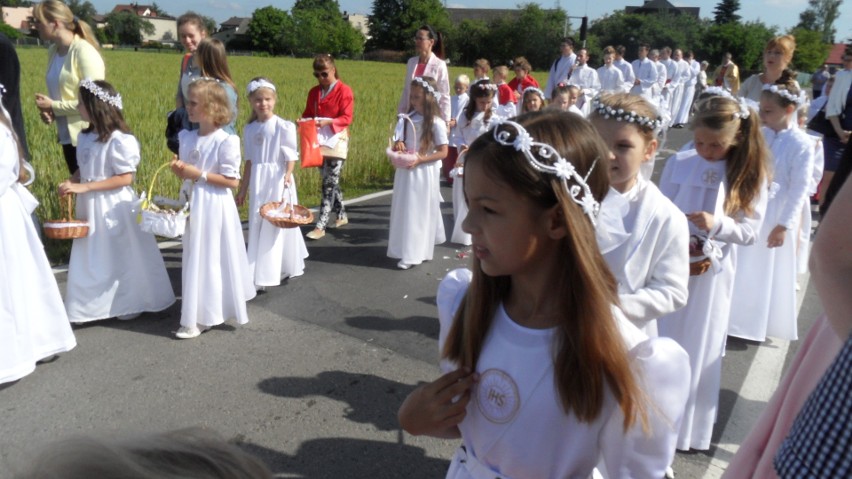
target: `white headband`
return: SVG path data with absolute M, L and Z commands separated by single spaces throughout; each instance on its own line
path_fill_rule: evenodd
M 644 127 L 656 132 L 662 127 L 662 118 L 658 116 L 656 118 L 652 118 L 640 115 L 633 111 L 621 109 L 614 109 L 608 105 L 602 103 L 600 96 L 593 98 L 592 106 L 592 110 L 596 112 L 605 119 L 613 119 L 617 121 L 625 121 L 629 123 L 634 123 L 642 127 Z
M 510 146 L 523 154 L 535 170 L 557 176 L 560 180 L 565 190 L 576 204 L 581 206 L 584 212 L 590 219 L 593 225 L 596 225 L 596 219 L 600 209 L 600 205 L 594 197 L 586 180 L 593 170 L 598 160 L 597 157 L 584 177 L 579 174 L 573 164 L 561 156 L 555 148 L 548 144 L 535 141 L 529 133 L 519 124 L 513 121 L 498 118 L 493 120 L 494 126 L 492 134 L 496 142 L 504 146 Z M 573 180 L 576 184 L 572 185 L 567 184 L 569 180 Z M 514 129 L 514 133 L 510 130 L 508 128 Z
M 440 101 L 441 94 L 437 91 L 425 80 L 420 77 L 416 77 L 412 80 L 422 86 L 424 89 L 434 97 L 436 101 Z
M 531 91 L 536 93 L 540 96 L 543 101 L 545 98 L 544 92 L 540 89 L 536 87 L 532 86 L 529 86 L 524 89 L 521 96 L 523 100 L 523 98 L 527 93 Z
M 716 96 L 720 96 L 728 98 L 733 98 L 732 94 L 726 89 L 722 87 L 716 86 L 710 86 L 705 88 L 703 92 L 704 94 Z
M 779 88 L 779 86 L 775 84 L 764 84 L 763 89 L 765 91 L 769 91 L 774 94 L 778 95 L 794 103 L 798 106 L 802 106 L 807 102 L 807 98 L 804 92 L 800 91 L 799 94 L 795 95 L 785 88 Z
M 499 89 L 496 84 L 490 82 L 490 78 L 489 80 L 486 76 L 485 78 L 479 80 L 474 83 L 474 86 L 482 90 L 490 90 L 495 92 Z
M 741 119 L 747 119 L 751 115 L 750 104 L 749 100 L 743 97 L 737 97 L 736 100 L 738 104 L 739 108 L 739 112 L 735 113 L 735 116 Z
M 80 82 L 80 87 L 82 87 L 89 91 L 100 100 L 111 105 L 121 111 L 123 108 L 122 98 L 120 94 L 110 95 L 106 90 L 99 86 L 90 78 L 86 78 Z
M 270 89 L 275 92 L 277 92 L 276 86 L 264 79 L 257 80 L 250 81 L 247 87 L 247 91 L 248 95 L 250 95 L 260 88 L 266 88 Z

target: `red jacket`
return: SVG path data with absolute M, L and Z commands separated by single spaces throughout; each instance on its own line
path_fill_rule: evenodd
M 321 86 L 317 85 L 309 91 L 305 109 L 302 115 L 303 118 L 322 117 L 333 119 L 332 128 L 335 134 L 346 129 L 351 123 L 353 118 L 354 96 L 350 87 L 338 79 L 331 92 L 324 98 L 320 99 L 321 93 Z
M 520 95 L 522 95 L 523 91 L 528 87 L 532 86 L 537 88 L 541 88 L 540 87 L 537 81 L 533 78 L 531 74 L 529 74 L 521 81 L 516 77 L 507 84 L 514 92 L 516 91 Z

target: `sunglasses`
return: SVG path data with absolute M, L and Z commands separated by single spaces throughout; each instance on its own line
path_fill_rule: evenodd
M 320 77 L 324 78 L 328 78 L 329 76 L 329 72 L 327 71 L 317 72 L 319 71 L 315 71 L 314 70 L 313 75 L 315 78 L 320 78 Z

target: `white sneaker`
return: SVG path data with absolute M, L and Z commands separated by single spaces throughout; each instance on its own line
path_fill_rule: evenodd
M 139 312 L 141 313 L 135 313 L 117 316 L 117 319 L 122 320 L 130 320 L 138 318 L 143 313 Z
M 672 467 L 671 466 L 667 467 L 663 476 L 667 479 L 673 479 L 675 478 L 675 474 Z
M 411 268 L 413 266 L 410 264 L 405 263 L 401 260 L 397 263 L 397 267 L 402 270 L 407 270 Z
M 192 327 L 187 327 L 181 326 L 175 335 L 178 339 L 190 339 L 198 337 L 202 332 L 199 328 L 194 326 Z

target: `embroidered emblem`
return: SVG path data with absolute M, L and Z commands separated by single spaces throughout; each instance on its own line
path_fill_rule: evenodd
M 194 149 L 190 152 L 189 157 L 189 159 L 192 164 L 198 164 L 201 158 L 201 154 L 199 150 L 198 149 Z
M 504 424 L 514 419 L 520 407 L 520 399 L 517 385 L 511 377 L 503 371 L 496 369 L 489 369 L 481 374 L 476 393 L 476 402 L 479 409 L 489 421 L 499 424 Z
M 706 185 L 713 186 L 717 185 L 720 182 L 721 178 L 716 170 L 708 169 L 702 175 L 702 180 Z
M 261 133 L 257 133 L 254 138 L 254 140 L 255 144 L 259 146 L 263 144 L 264 138 L 263 134 Z

